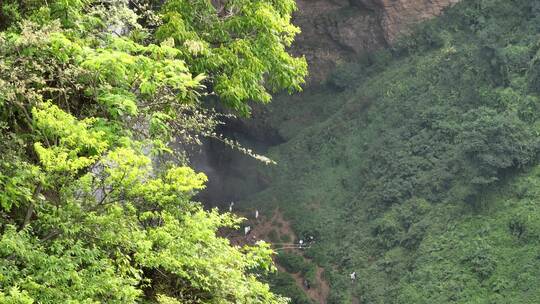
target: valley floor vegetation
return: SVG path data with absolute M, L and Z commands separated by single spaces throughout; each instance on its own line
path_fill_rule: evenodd
M 410 36 L 404 37 L 391 48 L 358 58 L 356 62 L 340 65 L 324 85 L 308 89 L 300 96 L 278 97 L 269 108 L 271 124 L 287 141 L 272 148 L 269 155 L 279 163 L 268 177 L 272 182 L 267 189 L 246 200 L 245 205 L 266 206 L 266 213 L 278 207 L 293 224 L 298 236 L 317 235 L 318 242 L 302 254 L 326 269 L 325 276 L 332 288 L 328 303 L 397 303 L 540 303 L 540 238 L 538 153 L 540 149 L 540 2 L 525 0 L 465 0 L 446 10 L 443 16 L 420 24 Z M 298 303 L 311 303 L 284 273 L 269 277 L 271 284 Z M 297 263 L 297 257 L 283 256 L 279 262 L 286 266 Z M 348 275 L 355 271 L 358 279 L 352 283 Z

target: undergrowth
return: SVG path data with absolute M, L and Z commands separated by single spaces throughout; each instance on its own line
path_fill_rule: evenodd
M 357 63 L 339 66 L 324 87 L 310 90 L 299 96 L 278 98 L 270 107 L 272 123 L 287 141 L 271 150 L 270 157 L 279 163 L 271 169 L 272 186 L 245 202 L 271 211 L 278 206 L 291 221 L 297 234 L 317 235 L 317 241 L 304 255 L 324 267 L 332 289 L 328 303 L 349 303 L 353 297 L 365 303 L 540 303 L 540 260 L 538 256 L 540 231 L 538 175 L 540 69 L 538 37 L 540 33 L 540 3 L 524 0 L 466 0 L 446 11 L 442 17 L 420 24 L 412 35 L 401 40 L 391 49 L 359 59 Z M 357 272 L 357 280 L 351 283 L 348 273 Z M 286 282 L 274 283 L 277 291 Z

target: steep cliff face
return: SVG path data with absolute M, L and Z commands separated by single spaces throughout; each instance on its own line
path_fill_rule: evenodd
M 431 18 L 440 14 L 445 8 L 460 1 L 458 0 L 360 0 L 360 2 L 370 2 L 382 9 L 382 15 L 381 22 L 386 41 L 391 43 L 396 39 L 397 35 L 405 31 L 413 24 L 421 20 Z
M 444 8 L 460 0 L 297 0 L 298 9 L 293 22 L 302 29 L 302 33 L 298 36 L 292 50 L 297 55 L 305 55 L 310 65 L 310 76 L 308 85 L 315 85 L 324 81 L 337 63 L 352 60 L 359 55 L 385 47 L 394 42 L 398 34 L 406 31 L 414 23 L 440 14 Z M 200 156 L 192 156 L 194 166 L 208 174 L 210 178 L 207 190 L 201 194 L 200 199 L 214 205 L 245 197 L 247 193 L 256 192 L 265 187 L 264 177 L 259 176 L 255 171 L 250 171 L 255 165 L 246 157 L 220 145 L 219 143 L 209 142 L 202 150 Z M 246 143 L 260 153 L 264 153 L 268 147 L 282 142 L 283 140 L 268 120 L 274 116 L 267 106 L 254 105 L 252 118 L 229 122 L 226 129 L 221 131 L 231 137 Z M 242 184 L 239 180 L 250 181 L 250 186 L 239 189 L 235 185 Z M 293 113 L 306 118 L 306 109 L 299 109 Z M 226 0 L 212 0 L 215 6 L 221 8 Z M 314 109 L 315 112 L 329 112 L 332 106 L 328 105 L 323 109 Z M 301 100 L 312 97 L 307 93 L 293 98 Z M 248 187 L 251 191 L 244 191 Z
M 301 27 L 302 33 L 297 38 L 293 50 L 296 54 L 305 55 L 310 65 L 310 83 L 315 84 L 325 79 L 330 70 L 338 63 L 367 52 L 375 50 L 393 43 L 398 35 L 407 31 L 410 26 L 418 21 L 438 15 L 447 7 L 458 2 L 460 0 L 298 0 L 298 10 L 294 23 Z

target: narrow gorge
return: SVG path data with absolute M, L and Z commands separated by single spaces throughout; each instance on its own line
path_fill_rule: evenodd
M 537 118 L 525 118 L 521 112 L 537 110 L 535 89 L 520 81 L 536 72 L 535 18 L 537 12 L 528 1 L 440 1 L 300 0 L 294 22 L 303 29 L 291 50 L 298 55 L 305 55 L 310 66 L 308 82 L 301 94 L 275 96 L 270 105 L 254 106 L 252 118 L 238 120 L 221 131 L 275 160 L 277 165 L 261 165 L 231 151 L 212 148 L 216 155 L 208 155 L 216 166 L 218 185 L 209 189 L 223 206 L 234 200 L 240 214 L 249 218 L 246 225 L 266 227 L 256 236 L 276 244 L 293 243 L 315 236 L 316 241 L 303 249 L 278 250 L 277 261 L 282 272 L 267 278 L 275 290 L 292 298 L 294 303 L 533 303 L 540 297 L 537 288 L 529 289 L 538 261 L 533 258 L 535 245 L 524 243 L 512 233 L 515 221 L 522 223 L 523 210 L 537 210 L 538 205 L 522 201 L 534 196 L 526 183 L 537 183 L 535 167 L 539 138 L 530 128 Z M 276 214 L 283 218 L 295 234 L 282 233 L 282 221 L 274 221 Z M 253 210 L 261 211 L 263 221 L 253 221 Z M 517 246 L 520 258 L 511 258 L 511 248 Z M 513 31 L 521 33 L 520 40 L 512 40 Z M 530 276 L 517 278 L 519 268 Z M 508 269 L 515 261 L 517 270 Z M 353 271 L 357 278 L 351 281 Z

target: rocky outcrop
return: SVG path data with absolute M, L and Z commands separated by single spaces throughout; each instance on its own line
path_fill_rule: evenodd
M 458 2 L 460 0 L 358 0 L 362 2 L 376 2 L 382 10 L 381 24 L 384 30 L 385 37 L 386 41 L 390 43 L 394 41 L 398 34 L 407 31 L 411 24 L 439 15 L 445 8 Z
M 411 25 L 419 21 L 438 15 L 447 7 L 460 0 L 297 0 L 298 8 L 294 21 L 303 31 L 297 38 L 292 51 L 298 55 L 305 55 L 310 65 L 310 83 L 318 83 L 325 79 L 329 71 L 340 61 L 346 61 L 356 56 L 378 49 L 394 42 L 398 35 L 407 31 Z

